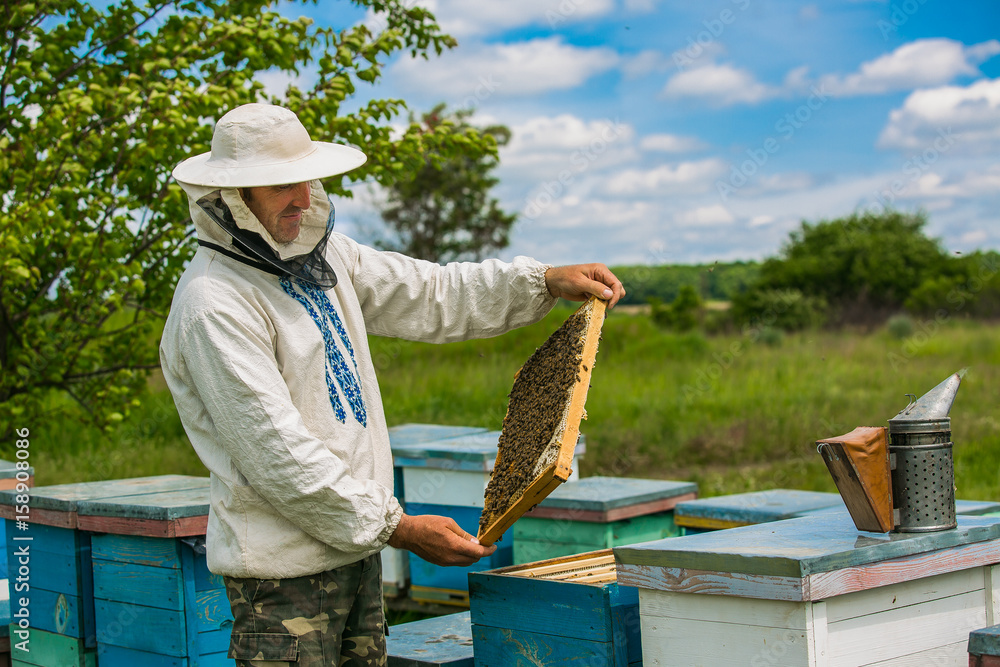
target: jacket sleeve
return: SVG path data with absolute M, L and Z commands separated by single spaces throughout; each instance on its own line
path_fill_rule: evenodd
M 385 544 L 401 519 L 402 509 L 390 490 L 374 481 L 353 478 L 346 464 L 321 441 L 309 433 L 279 371 L 266 321 L 253 313 L 212 308 L 194 315 L 181 332 L 180 347 L 192 387 L 205 411 L 197 419 L 232 460 L 234 484 L 246 485 L 289 521 L 314 538 L 345 552 L 372 553 Z
M 451 263 L 445 266 L 391 252 L 383 252 L 354 243 L 352 280 L 361 305 L 367 329 L 370 334 L 437 343 L 496 336 L 518 327 L 536 322 L 551 310 L 557 300 L 547 291 L 544 274 L 550 266 L 520 255 L 510 263 L 489 259 L 481 263 Z

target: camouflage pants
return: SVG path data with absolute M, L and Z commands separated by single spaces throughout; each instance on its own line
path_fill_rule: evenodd
M 311 576 L 273 580 L 224 578 L 235 621 L 229 653 L 239 667 L 336 667 L 385 666 L 386 660 L 380 554 L 375 554 L 355 563 Z

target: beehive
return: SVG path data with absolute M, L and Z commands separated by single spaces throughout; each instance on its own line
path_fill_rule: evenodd
M 605 303 L 592 297 L 536 350 L 516 375 L 499 439 L 496 463 L 486 491 L 478 538 L 482 544 L 491 545 L 525 512 L 543 499 L 572 474 L 572 459 L 577 439 L 605 312 Z

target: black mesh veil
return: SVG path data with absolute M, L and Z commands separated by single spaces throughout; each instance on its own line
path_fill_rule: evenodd
M 205 213 L 225 231 L 233 237 L 233 245 L 243 252 L 275 268 L 282 274 L 298 278 L 326 290 L 338 284 L 336 274 L 325 258 L 326 244 L 334 226 L 335 214 L 331 204 L 326 230 L 321 239 L 311 251 L 305 254 L 282 259 L 260 234 L 240 228 L 237 224 L 231 211 L 223 199 L 220 191 L 216 190 L 198 199 L 197 203 Z

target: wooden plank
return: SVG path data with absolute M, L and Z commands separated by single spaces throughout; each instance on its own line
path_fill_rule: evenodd
M 78 527 L 82 530 L 130 535 L 166 538 L 198 536 L 204 536 L 207 531 L 208 515 L 202 515 L 163 521 L 146 519 L 94 516 L 79 516 L 77 520 Z
M 29 508 L 28 514 L 22 514 L 16 511 L 18 507 L 12 504 L 0 504 L 0 518 L 11 520 L 17 519 L 27 521 L 32 525 L 44 525 L 69 529 L 77 529 L 77 516 L 75 511 L 71 512 L 58 511 L 35 508 Z
M 827 603 L 823 602 L 806 603 L 807 640 L 810 647 L 810 667 L 828 667 L 830 655 L 829 646 L 829 629 L 827 613 Z
M 603 550 L 595 553 L 583 554 L 577 559 L 558 559 L 557 562 L 549 563 L 528 564 L 522 567 L 506 569 L 503 573 L 514 576 L 549 578 L 548 575 L 556 575 L 572 570 L 578 570 L 605 566 L 609 566 L 614 570 L 615 562 L 613 553 L 609 550 Z
M 859 617 L 863 617 L 883 611 L 927 603 L 942 598 L 983 590 L 984 584 L 983 568 L 970 568 L 965 570 L 874 588 L 829 598 L 826 603 L 829 622 L 834 623 Z
M 724 573 L 684 568 L 667 568 L 638 565 L 623 565 L 619 561 L 617 574 L 618 584 L 642 588 L 678 592 L 792 601 L 802 601 L 808 599 L 805 578 Z
M 984 568 L 984 588 L 988 599 L 986 607 L 987 617 L 987 625 L 991 626 L 1000 623 L 1000 565 L 992 565 Z
M 97 650 L 98 664 L 103 667 L 190 667 L 189 658 L 171 656 L 132 649 L 100 643 Z
M 229 625 L 215 630 L 200 632 L 198 633 L 196 646 L 198 655 L 200 660 L 207 655 L 221 654 L 225 655 L 228 649 L 232 632 L 232 621 Z M 212 661 L 216 660 L 213 656 Z
M 28 557 L 30 561 L 29 566 L 33 576 L 36 572 L 45 578 L 43 583 L 29 574 L 29 585 L 38 580 L 37 586 L 43 586 L 47 589 L 66 594 L 78 596 L 84 595 L 84 587 L 83 578 L 90 575 L 82 571 L 80 558 L 63 554 L 57 554 L 38 549 L 30 548 Z
M 678 618 L 666 618 L 643 615 L 641 628 L 643 664 L 668 666 L 679 665 L 692 665 L 708 667 L 719 665 L 761 665 L 787 667 L 810 665 L 810 647 L 805 630 L 774 628 Z
M 855 567 L 847 567 L 837 571 L 818 573 L 807 577 L 808 599 L 815 600 L 824 599 L 868 589 L 951 572 L 990 565 L 1000 560 L 1000 541 L 994 540 L 989 542 L 971 544 Z
M 498 628 L 473 624 L 472 629 L 476 666 L 481 667 L 503 667 L 511 665 L 565 665 L 571 667 L 612 667 L 618 664 L 625 667 L 625 663 L 616 663 L 614 649 L 610 641 L 597 641 L 546 634 L 522 630 L 511 631 Z
M 132 536 L 111 534 L 93 535 L 92 542 L 92 558 L 97 559 L 124 562 L 157 567 L 181 568 L 181 544 L 178 540 L 139 536 Z
M 184 613 L 180 612 L 101 599 L 95 599 L 95 612 L 97 620 L 97 642 L 177 657 L 188 656 L 187 630 Z
M 183 580 L 180 569 L 142 565 L 124 562 L 95 559 L 93 563 L 94 577 L 94 594 L 96 598 L 156 607 L 180 611 L 184 609 L 185 603 Z
M 985 623 L 984 596 L 982 591 L 974 591 L 900 609 L 894 609 L 829 624 L 831 667 L 847 667 L 890 660 L 914 653 L 933 649 L 967 639 L 970 627 L 981 627 Z
M 641 614 L 665 619 L 681 618 L 764 627 L 774 627 L 806 631 L 808 627 L 807 604 L 799 602 L 763 600 L 725 596 L 697 595 L 640 589 L 639 594 Z
M 883 661 L 863 664 L 859 667 L 943 667 L 949 665 L 953 665 L 957 667 L 964 667 L 969 664 L 964 642 L 958 642 L 948 645 L 914 653 Z M 1000 661 L 994 665 L 983 665 L 983 667 L 1000 667 Z
M 693 492 L 677 497 L 660 499 L 638 504 L 604 510 L 569 509 L 561 507 L 548 507 L 543 504 L 553 496 L 552 494 L 524 516 L 539 519 L 560 519 L 574 521 L 598 523 L 609 523 L 615 521 L 664 512 L 671 510 L 679 503 L 696 498 L 697 494 Z M 553 494 L 565 487 L 568 483 L 555 490 Z M 579 481 L 584 481 L 590 478 L 585 478 Z

